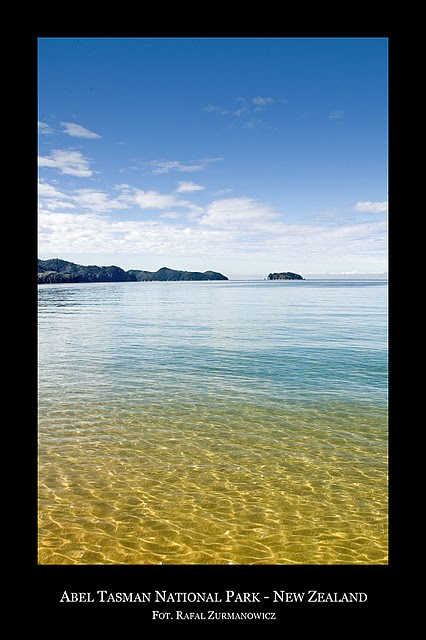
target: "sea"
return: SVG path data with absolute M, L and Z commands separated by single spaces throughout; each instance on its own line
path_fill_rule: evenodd
M 307 280 L 301 281 L 128 282 L 39 285 L 38 294 L 38 563 L 42 565 L 388 565 L 388 284 L 386 280 Z

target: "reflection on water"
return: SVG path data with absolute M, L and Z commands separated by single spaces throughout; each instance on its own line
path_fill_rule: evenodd
M 40 286 L 39 449 L 39 563 L 47 564 L 386 564 L 387 560 L 386 286 L 314 286 L 303 282 L 290 289 L 265 283 L 254 284 L 174 283 Z

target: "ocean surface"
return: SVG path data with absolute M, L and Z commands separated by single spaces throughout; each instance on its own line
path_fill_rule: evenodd
M 43 564 L 388 564 L 387 281 L 287 281 L 172 282 L 39 285 L 38 501 L 39 505 L 38 563 Z

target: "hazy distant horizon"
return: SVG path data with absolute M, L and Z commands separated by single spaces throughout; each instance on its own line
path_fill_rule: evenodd
M 322 272 L 322 273 L 296 272 L 306 280 L 315 279 L 388 279 L 388 272 L 357 273 L 359 272 L 342 273 Z M 204 272 L 209 270 L 222 273 L 230 280 L 246 281 L 253 280 L 266 280 L 269 273 L 273 272 L 246 274 L 242 273 L 225 273 L 211 266 L 205 268 L 195 269 L 183 269 L 164 264 L 163 267 L 179 270 Z M 137 270 L 141 270 L 155 272 L 158 268 L 155 269 L 145 266 L 135 266 L 123 270 L 128 271 L 132 269 Z M 65 259 L 57 256 L 49 258 L 38 258 L 42 260 L 48 260 L 55 259 L 64 260 L 68 262 L 74 262 L 74 260 Z M 124 268 L 118 264 L 95 264 L 100 267 L 114 266 Z M 85 266 L 94 265 L 95 263 L 87 263 L 83 264 L 79 262 L 78 265 Z M 292 271 L 291 269 L 281 269 L 277 272 Z

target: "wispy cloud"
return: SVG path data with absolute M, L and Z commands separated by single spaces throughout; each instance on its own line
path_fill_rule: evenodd
M 70 122 L 62 122 L 60 123 L 63 128 L 65 133 L 73 137 L 89 139 L 100 139 L 101 137 L 100 135 L 94 132 L 89 130 L 82 126 L 76 123 Z
M 204 190 L 204 187 L 193 182 L 189 181 L 180 181 L 178 184 L 178 188 L 175 190 L 179 193 L 188 192 L 194 192 L 202 190 Z
M 258 106 L 262 105 L 263 106 L 269 104 L 271 104 L 275 101 L 270 97 L 259 97 L 261 96 L 253 98 L 253 103 Z
M 331 111 L 328 116 L 328 119 L 333 120 L 341 120 L 344 118 L 344 114 L 345 115 L 343 110 L 333 110 L 335 111 Z
M 220 156 L 215 158 L 207 158 L 192 162 L 190 161 L 184 162 L 175 160 L 171 161 L 165 160 L 155 160 L 147 163 L 151 168 L 150 172 L 154 174 L 165 174 L 174 171 L 185 173 L 202 171 L 206 170 L 209 164 L 223 160 Z
M 234 103 L 226 106 L 214 104 L 207 105 L 203 110 L 207 112 L 216 114 L 217 116 L 224 117 L 235 122 L 239 120 L 239 124 L 244 128 L 249 129 L 253 128 L 260 122 L 255 120 L 260 112 L 265 112 L 271 105 L 287 103 L 287 99 L 277 99 L 267 96 L 257 96 L 255 97 L 239 97 L 234 100 Z
M 223 116 L 228 115 L 232 113 L 232 111 L 221 106 L 212 104 L 208 104 L 203 110 L 210 113 L 215 113 Z
M 51 152 L 50 156 L 39 156 L 39 166 L 55 169 L 61 174 L 70 175 L 77 177 L 89 177 L 93 175 L 93 171 L 90 167 L 88 158 L 84 157 L 79 151 L 71 150 L 66 150 L 56 149 Z
M 227 194 L 232 192 L 234 190 L 231 188 L 224 188 L 214 191 L 213 194 L 214 196 L 218 196 L 227 195 Z
M 280 217 L 269 205 L 247 197 L 240 197 L 238 198 L 227 198 L 216 200 L 207 206 L 205 215 L 200 220 L 200 224 L 210 226 L 215 226 L 219 228 L 228 228 L 235 227 L 240 228 L 242 224 L 244 229 L 252 229 L 263 230 L 268 227 L 272 222 L 276 222 Z
M 235 105 L 229 107 L 225 107 L 218 105 L 210 104 L 206 106 L 203 110 L 207 112 L 214 113 L 220 116 L 233 116 L 239 118 L 243 114 L 250 111 L 250 107 L 249 102 L 246 98 L 237 98 L 236 101 L 239 105 L 236 109 Z
M 386 212 L 388 208 L 388 204 L 386 201 L 382 202 L 360 201 L 355 204 L 354 209 L 359 212 L 378 213 Z
M 107 193 L 93 189 L 80 189 L 72 192 L 70 196 L 72 202 L 76 204 L 80 210 L 100 212 L 127 209 L 130 205 L 126 192 L 120 194 L 116 197 L 110 197 Z
M 59 190 L 55 187 L 49 184 L 40 181 L 38 189 L 39 202 L 49 210 L 75 209 L 75 204 L 70 200 L 68 195 Z
M 262 111 L 269 105 L 273 104 L 274 102 L 273 98 L 269 97 L 264 97 L 258 96 L 260 97 L 254 97 L 252 101 L 255 106 L 255 111 Z
M 128 208 L 128 202 L 126 202 L 126 189 L 120 189 L 119 195 L 115 197 L 110 197 L 107 193 L 91 189 L 76 189 L 69 193 L 59 190 L 52 185 L 44 181 L 40 181 L 38 187 L 38 192 L 40 207 L 55 211 L 60 211 L 64 209 L 77 209 L 80 211 L 92 211 L 101 212 Z
M 160 209 L 162 210 L 175 207 L 182 207 L 194 210 L 198 210 L 201 208 L 186 200 L 181 200 L 172 194 L 162 194 L 152 190 L 147 191 L 139 190 L 135 190 L 132 197 L 133 202 L 142 209 Z
M 40 207 L 58 211 L 65 208 L 78 208 L 80 212 L 93 211 L 98 213 L 110 211 L 118 211 L 128 209 L 159 210 L 163 211 L 168 209 L 179 208 L 186 209 L 191 213 L 201 213 L 203 209 L 191 202 L 180 198 L 173 194 L 165 194 L 157 191 L 137 189 L 128 185 L 117 185 L 114 189 L 114 195 L 95 189 L 76 189 L 67 194 L 46 182 L 39 182 L 39 195 Z
M 61 132 L 73 137 L 88 139 L 101 139 L 100 135 L 76 123 L 72 122 L 60 122 L 60 126 L 63 128 Z M 38 121 L 38 128 L 40 135 L 50 135 L 58 132 L 58 130 L 54 128 L 50 125 L 44 122 Z
M 53 128 L 49 125 L 46 123 L 39 121 L 38 124 L 38 129 L 40 134 L 45 135 L 50 135 L 54 133 L 55 132 Z

